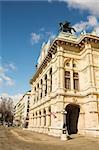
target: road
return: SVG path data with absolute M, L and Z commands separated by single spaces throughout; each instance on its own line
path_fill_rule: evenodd
M 0 127 L 0 150 L 99 150 L 99 138 L 86 137 L 80 136 L 76 136 L 70 140 L 66 141 L 62 141 L 58 138 L 57 138 L 50 136 L 33 132 L 20 129 L 21 128 L 8 128 Z

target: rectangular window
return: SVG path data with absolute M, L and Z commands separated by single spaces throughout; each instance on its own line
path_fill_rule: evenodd
M 70 72 L 69 71 L 65 71 L 65 87 L 66 89 L 70 89 Z
M 34 104 L 35 102 L 35 97 L 34 99 Z
M 47 74 L 45 77 L 45 97 L 47 93 Z
M 42 91 L 40 97 L 42 98 Z
M 74 87 L 75 90 L 79 90 L 79 78 L 78 73 L 73 73 L 73 75 Z
M 52 90 L 52 67 L 50 70 L 50 93 Z
M 37 85 L 37 91 L 38 89 L 37 93 L 38 95 L 37 98 L 37 102 L 39 99 L 39 82 Z
M 40 98 L 42 99 L 43 87 L 43 80 L 41 78 L 41 89 Z

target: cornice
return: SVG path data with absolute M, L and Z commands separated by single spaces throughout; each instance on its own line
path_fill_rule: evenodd
M 41 64 L 37 69 L 36 72 L 33 77 L 30 81 L 30 84 L 34 84 L 33 83 L 42 71 L 42 69 L 44 69 L 47 65 L 47 63 L 51 61 L 52 57 L 52 54 L 55 54 L 57 51 L 57 46 L 67 45 L 71 47 L 74 47 L 79 49 L 79 52 L 83 51 L 81 50 L 84 49 L 86 43 L 87 44 L 91 43 L 93 42 L 97 44 L 98 42 L 99 44 L 99 37 L 95 35 L 93 35 L 86 33 L 88 34 L 82 35 L 81 36 L 77 38 L 73 38 L 73 34 L 72 36 L 71 34 L 72 38 L 67 38 L 69 37 L 65 38 L 63 35 L 63 37 L 61 36 L 57 36 L 52 42 L 48 50 L 48 52 L 46 56 Z M 69 33 L 68 37 L 70 35 Z

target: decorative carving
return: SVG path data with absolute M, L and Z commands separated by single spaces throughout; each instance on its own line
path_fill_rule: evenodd
M 77 103 L 77 98 L 75 98 L 73 97 L 72 101 L 73 99 L 73 103 Z

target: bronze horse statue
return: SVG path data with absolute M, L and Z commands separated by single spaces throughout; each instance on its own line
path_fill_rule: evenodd
M 75 33 L 76 32 L 74 28 L 72 26 L 71 28 L 70 22 L 65 21 L 64 23 L 61 22 L 59 23 L 60 27 L 59 31 L 68 32 L 72 34 L 72 29 Z

